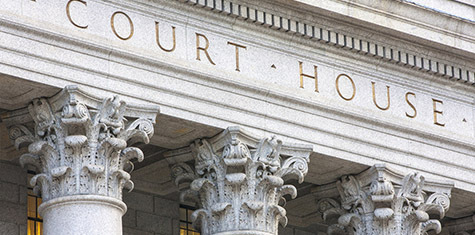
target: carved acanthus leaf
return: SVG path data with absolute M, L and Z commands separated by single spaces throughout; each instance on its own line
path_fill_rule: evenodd
M 252 232 L 276 234 L 279 222 L 284 227 L 287 223 L 286 210 L 281 206 L 286 203 L 284 196 L 289 194 L 291 198 L 297 197 L 297 189 L 292 185 L 284 185 L 285 179 L 294 178 L 301 182 L 308 171 L 307 158 L 282 154 L 282 142 L 274 137 L 262 139 L 253 146 L 244 143 L 235 132 L 225 136 L 226 142 L 216 149 L 214 143 L 209 140 L 203 139 L 195 141 L 191 146 L 192 152 L 195 160 L 194 175 L 191 171 L 191 167 L 181 164 L 172 167 L 176 184 L 186 181 L 191 181 L 190 190 L 183 192 L 183 198 L 193 195 L 197 196 L 201 209 L 196 214 L 194 223 L 196 227 L 201 227 L 203 235 L 246 230 Z M 224 133 L 231 133 L 230 128 Z
M 33 165 L 38 171 L 38 175 L 32 178 L 31 183 L 36 189 L 40 189 L 44 201 L 63 196 L 84 194 L 101 195 L 113 197 L 121 199 L 123 187 L 130 190 L 133 188 L 129 173 L 124 170 L 126 165 L 132 165 L 128 169 L 133 168 L 132 159 L 143 161 L 143 154 L 140 149 L 133 147 L 127 148 L 127 142 L 141 141 L 148 143 L 149 139 L 153 134 L 153 127 L 152 120 L 140 118 L 131 118 L 135 121 L 129 122 L 125 117 L 127 105 L 116 96 L 112 98 L 105 99 L 97 109 L 90 107 L 78 100 L 74 92 L 78 92 L 76 88 L 70 88 L 63 91 L 64 95 L 54 101 L 53 106 L 47 98 L 34 99 L 28 107 L 29 112 L 35 123 L 35 129 L 33 133 L 23 126 L 14 126 L 10 128 L 10 137 L 15 140 L 15 146 L 20 147 L 24 143 L 28 145 L 29 153 L 24 155 L 20 158 L 21 165 Z
M 358 176 L 344 176 L 337 183 L 337 187 L 340 193 L 342 204 L 341 208 L 336 201 L 327 199 L 319 201 L 318 205 L 322 208 L 323 217 L 326 219 L 332 216 L 339 216 L 338 223 L 329 227 L 328 234 L 380 235 L 400 234 L 401 235 L 420 235 L 427 234 L 428 230 L 438 233 L 441 231 L 440 221 L 430 218 L 429 214 L 439 214 L 442 219 L 450 206 L 450 194 L 444 193 L 431 193 L 423 191 L 425 181 L 424 177 L 417 173 L 407 175 L 402 180 L 396 191 L 392 182 L 382 176 L 385 170 L 380 167 L 374 167 L 375 171 L 373 177 L 375 178 L 369 182 L 363 183 Z

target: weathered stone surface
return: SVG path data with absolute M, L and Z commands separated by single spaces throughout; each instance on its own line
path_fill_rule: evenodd
M 281 235 L 294 235 L 294 229 L 292 228 L 287 227 L 279 229 L 278 234 Z
M 0 180 L 4 182 L 8 182 L 10 183 L 22 185 L 26 185 L 26 172 L 19 166 L 4 162 L 0 162 Z
M 0 235 L 15 235 L 20 234 L 19 231 L 18 225 L 14 223 L 0 222 Z
M 18 203 L 20 198 L 19 191 L 19 186 L 16 184 L 9 183 L 5 182 L 0 182 L 0 201 L 6 201 L 14 203 Z
M 25 1 L 2 0 L 1 39 L 2 74 L 8 74 L 54 86 L 62 85 L 67 81 L 85 84 L 97 92 L 109 91 L 120 92 L 129 97 L 162 104 L 167 107 L 167 115 L 221 128 L 232 123 L 248 126 L 262 132 L 279 134 L 286 138 L 315 144 L 316 154 L 348 160 L 348 165 L 371 165 L 381 161 L 391 163 L 403 170 L 414 169 L 441 178 L 456 180 L 458 189 L 475 192 L 473 145 L 473 49 L 473 23 L 418 6 L 412 6 L 411 2 L 442 2 L 438 1 L 372 1 L 368 0 L 348 1 L 334 0 L 313 2 L 312 6 L 301 7 L 313 1 L 234 1 L 151 1 L 139 0 L 117 5 L 110 1 L 88 0 L 87 6 L 78 1 L 72 1 L 72 21 L 90 25 L 89 29 L 79 29 L 69 22 L 65 14 L 65 2 Z M 128 41 L 121 41 L 112 34 L 109 23 L 111 13 L 119 9 L 131 17 L 136 29 L 134 37 Z M 352 77 L 357 85 L 356 97 L 352 102 L 338 101 L 334 85 L 337 74 L 345 72 Z M 381 105 L 385 85 L 391 86 L 391 108 L 387 111 L 378 110 L 371 102 L 368 82 L 374 79 L 380 88 L 376 94 Z M 304 89 L 298 88 L 297 59 L 304 59 L 304 73 L 311 74 L 312 64 L 319 65 L 320 93 L 314 93 L 313 80 L 306 77 Z M 170 46 L 171 26 L 177 26 L 177 45 L 175 53 L 163 52 L 154 44 L 153 25 L 155 20 L 160 22 L 162 45 Z M 210 65 L 201 50 L 202 61 L 196 61 L 195 32 L 206 34 L 210 42 L 209 52 L 217 65 Z M 442 120 L 447 127 L 434 126 L 430 97 L 444 99 Z M 228 40 L 247 45 L 247 50 L 241 50 L 241 72 L 235 72 L 234 48 L 226 44 Z M 412 100 L 419 111 L 417 118 L 409 119 L 404 112 L 412 112 L 404 99 L 404 93 L 413 91 L 418 95 Z M 470 79 L 460 78 L 454 68 L 467 68 Z M 451 5 L 455 4 L 473 8 L 466 0 L 455 1 L 443 0 Z M 305 178 L 313 183 L 322 180 L 316 172 L 310 181 L 310 174 Z M 470 214 L 470 207 L 461 205 L 460 215 Z M 120 33 L 129 28 L 119 21 L 116 26 Z M 445 7 L 448 14 L 461 13 L 452 7 Z M 403 58 L 393 57 L 398 52 L 415 57 Z M 354 46 L 348 38 L 368 45 Z M 368 27 L 369 22 L 386 28 Z M 391 48 L 391 56 L 380 51 Z M 446 76 L 436 76 L 424 71 L 430 71 Z M 342 47 L 361 54 L 339 49 Z M 194 6 L 181 2 L 194 2 Z M 408 64 L 403 67 L 393 63 Z M 225 14 L 217 13 L 222 8 Z M 386 61 L 379 60 L 385 55 Z
M 305 231 L 296 229 L 293 231 L 295 231 L 294 234 L 297 235 L 315 235 L 315 233 Z M 318 234 L 316 235 L 320 235 L 322 234 Z
M 122 41 L 110 31 L 110 15 L 118 8 L 113 4 L 93 0 L 87 7 L 75 0 L 72 6 L 73 21 L 90 25 L 89 29 L 78 29 L 65 18 L 65 2 L 49 4 L 39 1 L 3 1 L 6 13 L 2 24 L 6 50 L 2 51 L 2 58 L 9 58 L 10 74 L 55 86 L 71 81 L 88 85 L 97 92 L 112 91 L 147 101 L 166 105 L 170 115 L 222 128 L 231 123 L 248 126 L 260 131 L 280 134 L 292 139 L 327 146 L 319 149 L 320 153 L 350 161 L 354 160 L 369 165 L 381 160 L 404 168 L 408 150 L 415 153 L 410 168 L 454 179 L 467 178 L 456 183 L 459 188 L 473 192 L 473 170 L 458 171 L 466 165 L 473 165 L 470 155 L 473 119 L 468 117 L 465 123 L 462 114 L 472 117 L 473 89 L 461 83 L 452 86 L 455 79 L 440 78 L 408 67 L 398 67 L 391 63 L 378 63 L 370 57 L 331 47 L 327 44 L 315 43 L 311 39 L 287 35 L 286 30 L 294 33 L 303 26 L 314 26 L 368 42 L 381 44 L 396 51 L 403 48 L 414 54 L 438 58 L 446 64 L 464 64 L 469 67 L 471 61 L 452 59 L 448 52 L 435 41 L 439 47 L 419 47 L 425 40 L 403 44 L 396 34 L 383 34 L 376 29 L 356 24 L 343 25 L 328 19 L 325 15 L 304 13 L 288 8 L 288 3 L 274 9 L 271 2 L 263 2 L 258 5 L 242 2 L 235 3 L 231 16 L 211 12 L 175 1 L 134 1 L 121 9 L 131 17 L 137 30 L 132 40 Z M 256 30 L 254 24 L 234 18 L 237 5 L 259 11 L 258 22 L 271 16 L 276 17 L 273 27 L 285 25 L 281 31 L 265 29 Z M 336 75 L 344 72 L 352 76 L 359 90 L 353 102 L 339 101 L 334 87 Z M 388 111 L 378 110 L 372 103 L 368 84 L 374 78 L 381 89 L 375 96 L 384 99 L 384 85 L 391 86 L 392 106 Z M 313 80 L 306 79 L 304 89 L 298 88 L 298 59 L 304 59 L 305 73 L 311 73 L 312 64 L 319 65 L 320 93 L 313 93 Z M 444 118 L 448 119 L 446 128 L 433 127 L 430 98 L 444 97 Z M 209 52 L 217 65 L 210 65 L 201 51 L 202 61 L 196 61 L 195 32 L 206 34 L 210 42 Z M 174 52 L 164 52 L 156 44 L 153 25 L 155 20 L 160 22 L 161 43 L 171 43 L 171 26 L 176 26 L 177 46 Z M 417 119 L 409 119 L 404 113 L 412 111 L 403 98 L 408 91 L 417 93 L 415 104 L 419 112 Z M 241 72 L 235 71 L 234 48 L 226 44 L 228 40 L 249 46 L 246 51 L 241 50 Z M 417 11 L 438 19 L 448 19 L 445 15 L 426 11 L 422 8 Z M 462 32 L 473 32 L 471 23 L 458 21 L 464 27 L 456 28 Z M 28 23 L 32 19 L 39 19 L 52 24 L 41 24 L 31 27 Z M 356 3 L 340 8 L 351 13 Z M 398 5 L 415 10 L 414 6 L 399 1 Z M 279 17 L 290 17 L 293 22 L 280 22 Z M 40 64 L 33 69 L 39 76 L 31 76 L 31 65 Z M 127 32 L 129 24 L 115 26 Z M 31 55 L 27 63 L 20 63 L 26 58 L 22 52 Z M 392 154 L 378 154 L 384 149 L 391 149 Z M 194 1 L 198 5 L 220 1 Z M 381 7 L 391 6 L 394 2 L 387 0 Z M 467 108 L 468 112 L 461 112 L 458 103 Z M 27 37 L 31 34 L 39 35 L 37 39 Z M 358 1 L 370 5 L 372 1 Z M 248 12 L 239 8 L 239 14 Z M 358 17 L 368 19 L 359 12 Z M 45 61 L 58 61 L 54 65 Z M 450 129 L 455 130 L 452 134 L 445 131 Z M 167 96 L 159 95 L 167 90 Z M 207 27 L 215 24 L 214 30 Z M 436 30 L 437 34 L 446 32 Z M 463 39 L 457 36 L 453 40 Z M 73 60 L 76 67 L 70 65 Z M 451 40 L 450 45 L 457 45 Z
M 143 230 L 151 232 L 158 234 L 169 235 L 173 233 L 172 224 L 172 219 L 167 217 L 159 216 L 154 214 L 143 212 L 138 211 L 137 214 L 137 227 Z
M 191 198 L 197 201 L 200 208 L 191 215 L 194 225 L 199 228 L 204 235 L 224 233 L 239 234 L 245 232 L 259 234 L 277 234 L 279 222 L 284 228 L 287 223 L 286 210 L 282 207 L 285 200 L 284 195 L 289 195 L 294 199 L 297 195 L 297 189 L 292 185 L 284 185 L 284 179 L 295 178 L 302 182 L 308 170 L 307 162 L 312 147 L 293 145 L 283 145 L 282 141 L 274 137 L 258 139 L 236 127 L 230 127 L 218 136 L 208 140 L 204 139 L 197 140 L 191 146 L 195 161 L 194 173 L 189 165 L 181 164 L 175 165 L 172 170 L 177 183 L 184 181 L 192 181 L 189 189 L 182 194 L 182 198 Z
M 151 195 L 144 192 L 136 191 L 129 194 L 124 194 L 124 201 L 129 207 L 127 212 L 122 218 L 124 229 L 124 234 L 149 234 L 180 235 L 179 226 L 179 202 Z
M 0 201 L 0 221 L 19 224 L 26 223 L 27 217 L 26 211 L 26 207 L 24 205 L 20 205 L 16 203 L 6 202 L 4 201 Z
M 125 193 L 124 196 L 123 201 L 127 204 L 128 208 L 130 208 L 146 212 L 151 212 L 154 210 L 153 205 L 153 200 L 154 200 L 152 195 L 141 193 L 135 192 L 131 192 L 129 193 Z
M 27 203 L 27 201 L 28 189 L 26 185 L 23 185 L 19 187 L 19 204 L 24 205 L 28 204 Z
M 281 235 L 326 235 L 325 233 L 317 232 L 310 232 L 295 228 L 280 228 L 278 234 Z
M 130 228 L 124 228 L 123 233 L 123 235 L 154 235 L 154 233 L 152 232 L 148 232 L 141 230 Z
M 128 143 L 140 141 L 147 143 L 153 134 L 153 120 L 138 117 L 125 119 L 127 105 L 117 97 L 105 99 L 96 107 L 88 107 L 80 97 L 81 93 L 76 86 L 69 86 L 56 96 L 50 99 L 42 98 L 33 100 L 28 109 L 35 123 L 35 130 L 31 131 L 25 126 L 18 125 L 10 127 L 10 135 L 15 141 L 15 146 L 19 147 L 26 143 L 30 152 L 21 156 L 20 161 L 21 165 L 30 165 L 36 168 L 38 172 L 31 180 L 31 184 L 36 192 L 40 191 L 45 202 L 58 197 L 74 195 L 102 195 L 122 199 L 122 188 L 132 190 L 133 184 L 126 169 L 130 168 L 132 159 L 143 160 L 143 154 L 140 149 L 133 147 L 127 147 Z
M 441 220 L 450 207 L 450 194 L 452 185 L 445 183 L 430 183 L 432 191 L 424 190 L 425 184 L 425 178 L 418 173 L 409 174 L 404 177 L 396 184 L 393 180 L 397 177 L 391 177 L 396 174 L 390 171 L 383 165 L 376 165 L 369 170 L 356 176 L 351 175 L 343 176 L 337 183 L 337 187 L 340 194 L 341 204 L 330 198 L 320 200 L 318 204 L 322 211 L 324 219 L 334 216 L 338 217 L 338 223 L 328 227 L 328 235 L 338 234 L 373 235 L 423 235 L 431 231 L 440 234 L 442 227 L 438 219 L 432 219 L 431 215 L 439 215 Z
M 19 235 L 22 235 L 27 234 L 27 226 L 25 225 L 20 225 L 19 228 Z
M 43 203 L 39 207 L 40 214 L 43 218 L 43 233 L 46 235 L 62 235 L 66 234 L 73 235 L 101 235 L 105 234 L 116 235 L 122 235 L 122 217 L 125 212 L 126 208 L 125 204 L 121 201 L 112 197 L 96 195 L 74 195 L 56 198 Z
M 180 218 L 179 211 L 179 205 L 178 201 L 174 201 L 158 197 L 154 197 L 154 205 L 155 207 L 154 212 L 156 215 L 167 216 L 173 218 L 178 219 Z
M 26 202 L 27 194 L 25 182 L 26 182 L 26 175 L 24 170 L 19 166 L 9 163 L 0 161 L 0 234 L 5 235 L 15 235 L 19 234 L 21 235 L 26 234 L 26 231 L 20 229 L 26 226 L 27 220 L 27 211 Z
M 133 228 L 137 226 L 137 223 L 136 218 L 137 214 L 135 209 L 131 209 L 126 200 L 125 202 L 128 206 L 127 212 L 126 212 L 122 218 L 122 223 L 124 227 L 128 227 Z
M 180 235 L 180 223 L 179 219 L 173 219 L 172 222 L 172 227 L 173 235 Z
M 138 147 L 126 147 L 138 142 L 148 143 L 154 131 L 153 126 L 159 108 L 153 107 L 128 105 L 116 96 L 101 100 L 85 93 L 74 86 L 67 86 L 62 92 L 50 98 L 34 99 L 28 107 L 29 118 L 34 121 L 34 129 L 27 123 L 21 123 L 20 120 L 28 120 L 28 117 L 15 117 L 20 123 L 9 126 L 10 136 L 17 148 L 27 145 L 29 153 L 22 155 L 19 162 L 24 166 L 28 165 L 35 168 L 37 173 L 30 182 L 36 193 L 42 196 L 43 201 L 38 210 L 44 221 L 44 233 L 49 235 L 76 234 L 106 234 L 117 235 L 122 234 L 122 216 L 127 209 L 122 201 L 122 189 L 133 190 L 133 184 L 129 173 L 133 168 L 132 159 L 143 160 L 143 153 Z M 138 194 L 139 199 L 132 199 L 134 206 L 146 210 L 153 211 L 153 206 L 144 206 L 136 202 L 142 202 L 148 197 Z M 153 205 L 153 196 L 148 196 L 149 200 L 148 204 Z M 15 193 L 14 198 L 19 199 L 17 187 Z

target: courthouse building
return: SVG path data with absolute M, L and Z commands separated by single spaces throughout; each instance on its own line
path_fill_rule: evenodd
M 122 235 L 308 235 L 312 234 L 397 235 L 473 235 L 475 231 L 475 3 L 470 0 L 89 0 L 0 0 L 0 235 Z

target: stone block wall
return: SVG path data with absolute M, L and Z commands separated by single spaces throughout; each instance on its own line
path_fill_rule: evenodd
M 136 191 L 129 192 L 131 193 L 124 192 L 123 200 L 127 205 L 128 208 L 127 213 L 123 217 L 123 235 L 179 235 L 179 221 L 180 217 L 179 212 L 179 205 L 178 201 L 174 201 L 150 194 Z
M 8 162 L 0 161 L 0 235 L 25 235 L 27 227 L 27 184 L 26 186 L 27 176 L 26 171 L 19 166 Z
M 326 233 L 314 232 L 310 232 L 303 230 L 302 229 L 290 226 L 288 226 L 285 228 L 279 227 L 279 235 L 326 235 Z

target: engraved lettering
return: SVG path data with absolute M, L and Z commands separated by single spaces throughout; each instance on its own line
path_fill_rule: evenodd
M 70 6 L 72 2 L 77 2 L 81 3 L 85 6 L 87 7 L 87 2 L 82 0 L 69 0 L 66 6 L 66 11 L 68 19 L 73 25 L 79 28 L 84 29 L 88 28 L 88 25 L 81 25 L 76 23 L 72 18 L 70 12 Z
M 156 21 L 155 23 L 156 39 L 157 44 L 163 51 L 167 52 L 171 52 L 175 50 L 176 46 L 176 38 L 175 27 L 173 26 L 171 26 L 172 30 L 172 36 L 173 44 L 172 48 L 168 49 L 165 48 L 161 45 L 159 37 L 159 22 Z
M 410 118 L 415 118 L 417 115 L 417 111 L 414 105 L 409 101 L 408 96 L 410 95 L 414 97 L 415 99 L 416 97 L 415 93 L 411 92 L 407 92 L 405 96 L 406 101 L 411 108 L 413 109 L 414 113 L 412 115 L 407 113 L 406 111 L 406 116 Z
M 299 61 L 299 65 L 300 81 L 300 88 L 304 88 L 304 82 L 303 78 L 305 77 L 314 79 L 315 81 L 315 92 L 319 92 L 318 87 L 318 68 L 315 64 L 314 67 L 314 76 L 303 73 L 303 62 Z
M 239 56 L 239 48 L 243 48 L 243 49 L 247 50 L 247 47 L 242 45 L 241 45 L 231 42 L 228 41 L 228 45 L 232 45 L 235 46 L 235 52 L 236 64 L 236 68 L 235 70 L 239 72 L 240 71 Z
M 387 105 L 386 107 L 382 107 L 377 104 L 375 92 L 375 82 L 371 82 L 372 84 L 372 93 L 373 101 L 377 108 L 383 110 L 388 110 L 390 107 L 390 87 L 388 86 L 386 86 L 387 90 Z
M 211 64 L 216 65 L 212 60 L 210 56 L 207 51 L 209 47 L 209 41 L 206 36 L 202 34 L 196 33 L 196 53 L 197 55 L 196 60 L 197 60 L 201 61 L 200 56 L 200 51 L 203 51 Z M 206 44 L 205 47 L 201 47 L 200 44 L 200 38 L 202 38 L 204 39 Z
M 351 101 L 355 96 L 356 92 L 356 87 L 354 82 L 351 77 L 345 74 L 341 74 L 337 76 L 336 81 L 336 89 L 340 97 L 347 101 Z M 341 77 L 345 77 L 351 82 L 353 91 L 351 97 L 347 97 L 343 96 L 339 88 L 339 80 Z
M 132 21 L 130 17 L 125 13 L 121 11 L 118 11 L 114 13 L 113 14 L 111 17 L 111 27 L 114 33 L 119 39 L 123 40 L 127 40 L 131 38 L 133 36 L 134 32 L 134 26 Z M 114 25 L 116 15 L 118 15 L 119 14 L 124 15 L 127 19 L 130 25 L 130 32 L 128 36 L 126 37 L 124 37 L 118 34 Z
M 443 101 L 432 98 L 433 104 L 433 109 L 434 123 L 435 125 L 442 126 L 442 127 L 445 126 L 445 123 L 440 123 L 438 120 L 437 115 L 440 114 L 440 116 L 443 116 L 443 111 L 437 109 L 437 105 L 438 103 L 442 105 L 443 105 Z

